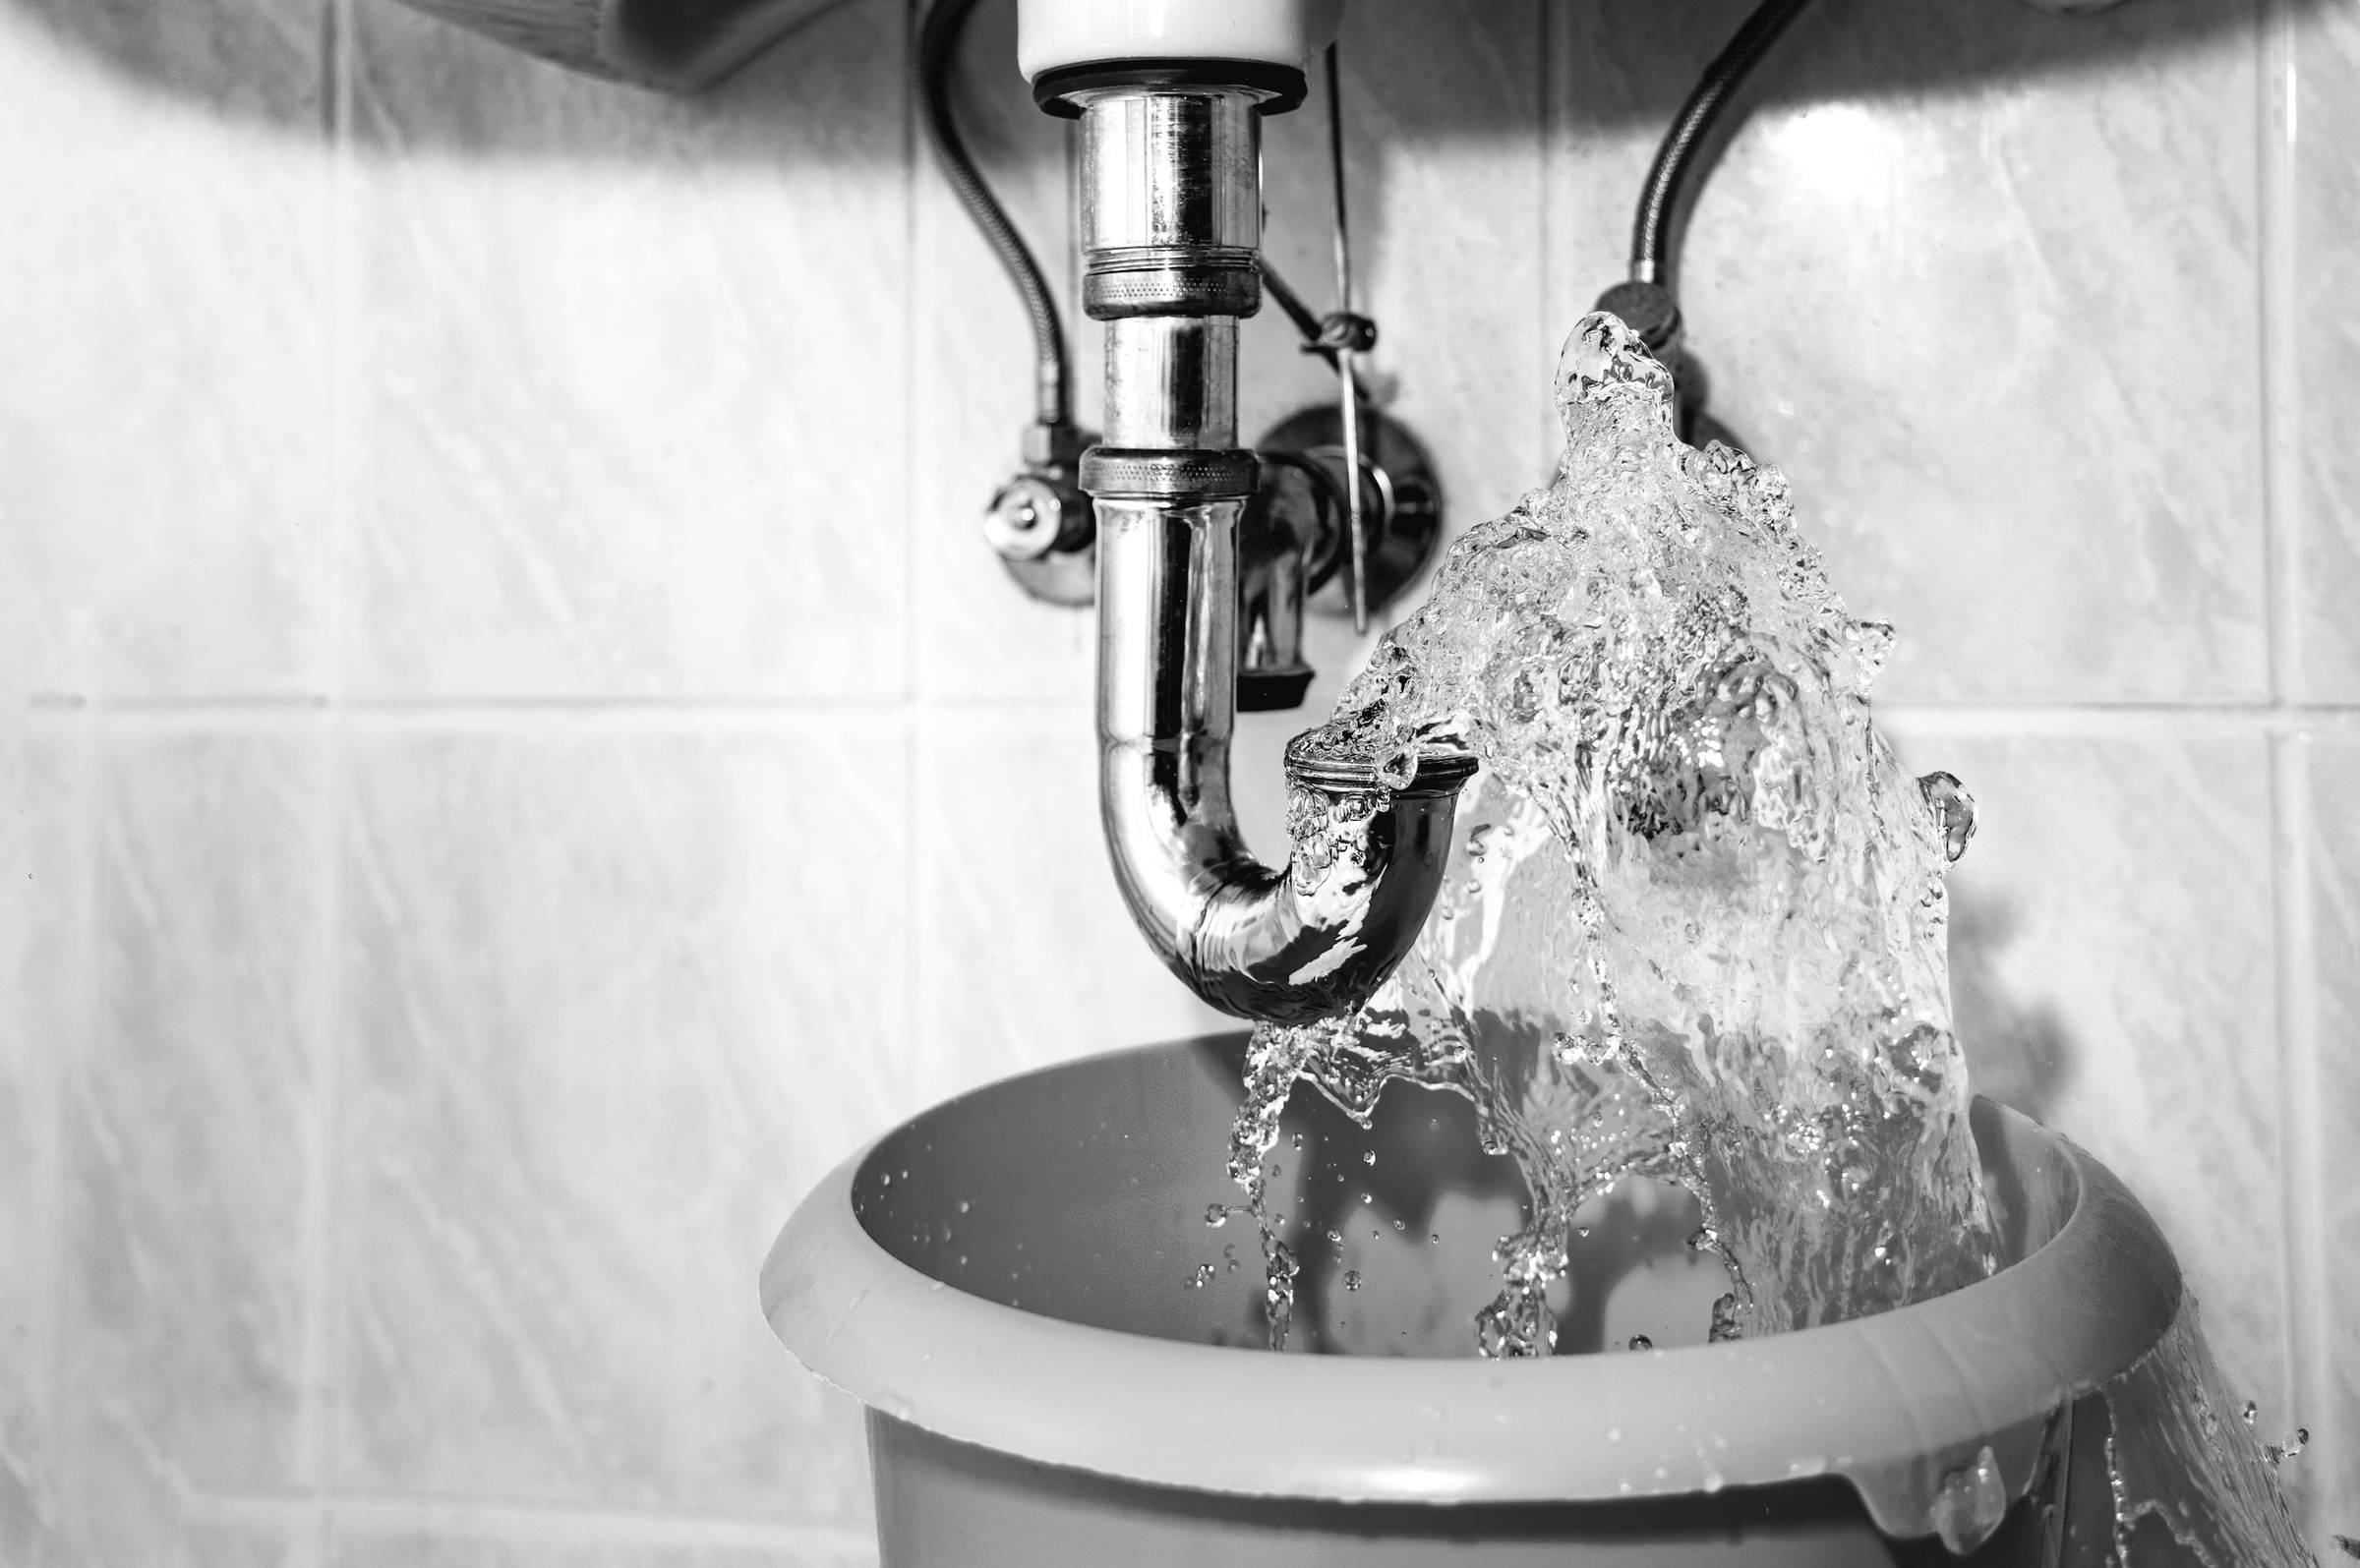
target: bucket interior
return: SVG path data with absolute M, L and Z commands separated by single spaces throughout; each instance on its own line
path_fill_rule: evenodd
M 854 1177 L 854 1208 L 866 1234 L 901 1262 L 945 1284 L 1006 1306 L 1092 1326 L 1201 1344 L 1258 1348 L 1267 1346 L 1262 1236 L 1226 1172 L 1229 1131 L 1240 1099 L 1245 1036 L 1195 1041 L 1188 1049 L 1104 1057 L 995 1084 L 925 1113 L 881 1142 Z M 1476 1356 L 1474 1317 L 1501 1290 L 1496 1246 L 1525 1222 L 1527 1191 L 1510 1159 L 1481 1151 L 1472 1105 L 1454 1093 L 1391 1084 L 1366 1130 L 1308 1085 L 1296 1085 L 1273 1152 L 1268 1208 L 1301 1265 L 1289 1349 L 1316 1353 L 1434 1358 Z M 1717 1258 L 1687 1246 L 1702 1217 L 1692 1197 L 1667 1185 L 1633 1177 L 1579 1215 L 1568 1276 L 1553 1289 L 1561 1354 L 1701 1344 L 1729 1277 Z M 2073 1207 L 2073 1168 L 2044 1147 L 1997 1148 L 2011 1137 L 2006 1122 L 1979 1102 L 1976 1119 L 2008 1262 L 2052 1237 Z

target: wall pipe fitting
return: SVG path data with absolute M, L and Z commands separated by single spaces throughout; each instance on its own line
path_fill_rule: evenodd
M 1259 118 L 1267 101 L 1286 96 L 1265 67 L 1225 74 L 1218 63 L 1156 61 L 1082 67 L 1043 76 L 1040 95 L 1082 121 L 1082 237 L 1085 310 L 1106 324 L 1104 443 L 1084 455 L 1080 482 L 1095 502 L 1098 536 L 1100 811 L 1117 881 L 1138 924 L 1168 967 L 1208 1004 L 1246 1019 L 1300 1023 L 1356 1009 L 1397 965 L 1423 925 L 1440 886 L 1459 786 L 1475 768 L 1466 753 L 1431 754 L 1404 787 L 1380 788 L 1373 758 L 1316 756 L 1304 735 L 1288 748 L 1289 822 L 1298 849 L 1285 871 L 1259 865 L 1242 841 L 1228 789 L 1238 660 L 1238 522 L 1259 467 L 1236 439 L 1236 321 L 1260 307 Z

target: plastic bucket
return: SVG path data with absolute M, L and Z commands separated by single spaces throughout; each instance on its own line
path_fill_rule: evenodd
M 888 1566 L 1028 1564 L 1882 1564 L 1955 1561 L 1932 1534 L 1961 1478 L 1994 1472 L 2008 1512 L 1974 1563 L 2098 1563 L 2112 1543 L 2100 1387 L 2156 1343 L 2180 1307 L 2177 1266 L 2137 1200 L 2088 1155 L 2009 1110 L 1978 1100 L 1974 1122 L 2010 1264 L 1989 1280 L 1898 1312 L 1756 1340 L 1700 1344 L 1719 1272 L 1682 1245 L 1691 1220 L 1665 1204 L 1608 1209 L 1576 1250 L 1567 1332 L 1618 1349 L 1505 1364 L 1473 1357 L 1471 1315 L 1498 1288 L 1491 1245 L 1514 1225 L 1522 1190 L 1506 1161 L 1480 1155 L 1463 1100 L 1395 1085 L 1367 1131 L 1298 1085 L 1279 1141 L 1273 1202 L 1303 1262 L 1296 1336 L 1304 1348 L 1361 1353 L 1270 1355 L 1263 1346 L 1261 1241 L 1250 1219 L 1207 1220 L 1239 1196 L 1223 1173 L 1244 1037 L 1227 1036 L 1115 1052 L 989 1085 L 916 1117 L 836 1170 L 796 1210 L 765 1264 L 763 1306 L 780 1339 L 811 1370 L 867 1405 L 881 1548 Z M 1655 1348 L 1627 1350 L 1635 1324 Z

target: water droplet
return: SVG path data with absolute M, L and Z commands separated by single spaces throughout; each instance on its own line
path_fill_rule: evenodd
M 957 1206 L 958 1212 L 963 1215 L 969 1213 L 972 1208 L 971 1200 L 961 1199 Z
M 2008 1501 L 2005 1485 L 1990 1446 L 1983 1446 L 1973 1461 L 1958 1468 L 1944 1478 L 1932 1509 L 1933 1523 L 1945 1546 L 1955 1555 L 1964 1555 L 1980 1547 L 1998 1528 L 2006 1513 Z
M 2285 1460 L 2299 1456 L 2309 1444 L 2310 1435 L 2307 1428 L 2297 1426 L 2291 1441 L 2285 1445 L 2268 1444 L 2263 1445 L 2264 1459 L 2273 1471 Z
M 1954 775 L 1939 771 L 1920 777 L 1917 783 L 1941 831 L 1944 853 L 1948 861 L 1955 862 L 1961 858 L 1976 832 L 1976 809 L 1974 799 Z
M 1223 1226 L 1229 1215 L 1229 1209 L 1223 1203 L 1215 1202 L 1208 1205 L 1205 1211 L 1205 1222 L 1208 1227 L 1216 1228 Z
M 1197 1265 L 1188 1278 L 1186 1287 L 1193 1290 L 1202 1289 L 1215 1276 L 1216 1270 L 1214 1265 L 1208 1262 Z
M 1654 1348 L 1652 1339 L 1644 1334 L 1637 1334 L 1630 1337 L 1627 1343 L 1627 1350 L 1632 1351 L 1650 1351 Z
M 1363 1153 L 1362 1158 L 1364 1164 L 1372 1166 L 1377 1162 L 1376 1152 L 1372 1149 Z
M 1343 1287 L 1348 1292 L 1357 1292 L 1362 1286 L 1362 1274 L 1356 1270 L 1348 1270 L 1343 1277 Z

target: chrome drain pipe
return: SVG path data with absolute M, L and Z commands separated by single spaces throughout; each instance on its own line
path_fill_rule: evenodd
M 1098 532 L 1098 722 L 1101 817 L 1118 883 L 1138 924 L 1171 970 L 1211 1006 L 1246 1019 L 1301 1023 L 1358 1008 L 1406 955 L 1439 893 L 1458 788 L 1475 765 L 1463 754 L 1429 756 L 1401 788 L 1381 788 L 1374 758 L 1318 756 L 1305 735 L 1288 748 L 1289 822 L 1297 851 L 1285 871 L 1261 866 L 1246 848 L 1230 804 L 1229 774 L 1238 653 L 1237 527 L 1257 475 L 1256 457 L 1236 444 L 1237 322 L 1260 307 L 1260 113 L 1277 89 L 1249 70 L 1225 82 L 1218 62 L 1121 62 L 1041 80 L 1043 101 L 1082 120 L 1082 233 L 1085 310 L 1106 324 L 1104 442 L 1083 456 L 1080 485 L 1093 498 Z

